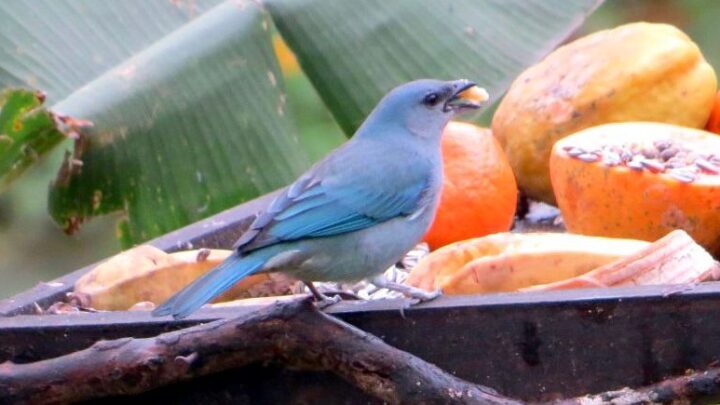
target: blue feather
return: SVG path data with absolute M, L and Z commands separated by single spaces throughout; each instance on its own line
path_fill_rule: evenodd
M 275 221 L 282 221 L 304 213 L 310 210 L 318 208 L 327 203 L 325 198 L 315 196 L 317 197 L 306 198 L 299 201 L 278 214 L 274 218 Z
M 255 250 L 276 243 L 316 237 L 327 237 L 361 230 L 398 216 L 409 215 L 417 209 L 427 185 L 422 182 L 411 184 L 407 188 L 380 193 L 369 190 L 366 185 L 352 183 L 327 186 L 322 182 L 303 177 L 274 200 L 267 211 L 259 216 L 251 226 L 251 231 L 242 237 L 235 247 L 246 252 Z M 303 191 L 299 188 L 305 184 L 308 188 Z
M 177 319 L 185 317 L 229 288 L 238 281 L 261 268 L 268 259 L 258 254 L 243 257 L 233 254 L 217 267 L 196 280 L 153 311 L 152 316 L 160 316 L 171 315 Z
M 377 222 L 371 218 L 363 217 L 357 217 L 352 220 L 342 222 L 335 224 L 314 231 L 308 236 L 313 237 L 321 237 L 332 236 L 353 231 L 354 230 L 367 227 Z

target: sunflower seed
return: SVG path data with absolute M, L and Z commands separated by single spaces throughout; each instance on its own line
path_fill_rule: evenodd
M 707 160 L 703 159 L 698 159 L 695 161 L 695 165 L 701 169 L 705 171 L 713 174 L 717 174 L 720 173 L 720 168 L 714 164 Z
M 631 169 L 634 170 L 638 171 L 642 171 L 644 168 L 643 164 L 638 160 L 633 159 L 633 160 L 630 161 L 626 163 L 626 166 Z
M 612 152 L 607 152 L 603 157 L 603 164 L 610 167 L 619 165 L 621 163 L 621 159 L 619 154 Z
M 656 158 L 658 154 L 656 150 L 649 148 L 643 148 L 641 152 L 641 153 L 644 157 L 648 159 L 652 159 Z
M 624 162 L 629 162 L 633 157 L 633 153 L 626 150 L 622 150 L 621 154 L 620 152 L 620 157 L 623 163 Z
M 668 147 L 670 148 L 665 149 L 660 152 L 660 158 L 666 161 L 674 157 L 678 152 L 677 148 L 672 147 Z
M 672 144 L 672 142 L 668 140 L 659 140 L 654 142 L 654 145 L 657 150 L 661 152 L 669 148 Z
M 668 159 L 665 163 L 665 167 L 669 169 L 676 169 L 679 167 L 686 167 L 688 163 L 685 163 L 685 159 L 675 157 Z
M 583 153 L 575 157 L 578 157 L 576 158 L 584 162 L 591 163 L 600 160 L 600 158 L 598 155 L 591 153 Z
M 577 157 L 580 155 L 584 154 L 585 152 L 584 150 L 576 147 L 573 147 L 567 150 L 567 154 L 572 157 Z
M 691 183 L 696 180 L 696 178 L 695 174 L 686 170 L 673 170 L 670 172 L 670 176 L 679 181 L 683 183 Z
M 664 171 L 666 166 L 661 163 L 654 160 L 642 159 L 639 163 L 650 171 L 654 173 L 660 173 Z

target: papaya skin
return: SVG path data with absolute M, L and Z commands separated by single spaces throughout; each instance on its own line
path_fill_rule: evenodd
M 555 282 L 579 276 L 599 267 L 636 252 L 650 244 L 644 241 L 583 236 L 564 233 L 514 233 L 504 232 L 458 242 L 445 246 L 429 254 L 414 267 L 406 281 L 409 285 L 431 291 L 440 288 L 446 295 L 455 295 L 513 291 L 535 285 Z
M 557 140 L 582 129 L 606 123 L 630 121 L 657 121 L 695 128 L 704 127 L 710 113 L 717 88 L 717 80 L 714 70 L 704 59 L 697 45 L 685 34 L 671 25 L 648 23 L 632 23 L 586 36 L 559 48 L 542 61 L 523 72 L 514 82 L 495 113 L 492 124 L 492 131 L 503 146 L 517 178 L 519 187 L 530 197 L 549 203 L 555 202 L 550 180 L 548 164 L 552 146 Z
M 657 141 L 669 139 L 696 154 L 714 154 L 720 157 L 720 137 L 705 131 L 658 123 L 618 123 L 604 125 L 584 130 L 563 139 L 554 146 L 550 162 L 550 170 L 554 191 L 568 231 L 588 235 L 629 238 L 653 241 L 676 229 L 685 230 L 695 241 L 713 254 L 720 252 L 720 175 L 700 170 L 693 181 L 686 183 L 673 177 L 671 168 L 661 173 L 654 173 L 649 170 L 633 170 L 622 165 L 610 167 L 601 162 L 586 162 L 568 155 L 569 147 L 577 147 L 587 150 L 597 149 L 604 146 L 635 144 L 647 145 Z
M 175 252 L 169 254 L 150 245 L 141 245 L 116 255 L 92 269 L 77 281 L 74 288 L 74 294 L 83 306 L 90 307 L 94 309 L 115 311 L 126 310 L 141 302 L 161 303 L 195 279 L 218 265 L 233 252 L 231 250 L 208 249 L 203 253 L 197 250 Z M 246 290 L 269 280 L 269 274 L 256 274 L 241 281 L 215 300 L 217 302 L 235 299 L 247 296 Z
M 720 134 L 720 92 L 718 92 L 715 97 L 715 100 L 709 117 L 706 124 L 705 129 L 707 131 L 712 132 L 716 134 Z

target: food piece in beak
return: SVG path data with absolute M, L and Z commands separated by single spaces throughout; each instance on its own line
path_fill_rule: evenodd
M 483 88 L 477 86 L 473 86 L 459 93 L 457 96 L 462 99 L 473 102 L 477 104 L 481 104 L 489 100 L 489 95 L 487 91 Z
M 461 89 L 447 101 L 444 111 L 468 109 L 477 109 L 481 107 L 483 103 L 489 100 L 489 95 L 486 90 L 471 83 L 469 83 L 468 87 Z

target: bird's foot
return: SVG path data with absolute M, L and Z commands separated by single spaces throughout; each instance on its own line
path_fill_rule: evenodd
M 337 294 L 330 297 L 326 295 L 321 292 L 314 286 L 312 282 L 304 282 L 308 288 L 315 299 L 316 303 L 316 307 L 320 310 L 322 310 L 339 302 L 342 301 L 341 295 Z
M 342 301 L 342 297 L 338 295 L 334 295 L 331 297 L 324 295 L 325 299 L 319 300 L 316 299 L 315 305 L 319 310 L 323 310 Z
M 381 275 L 372 279 L 371 282 L 377 287 L 399 292 L 408 297 L 417 301 L 412 304 L 430 301 L 433 300 L 442 295 L 442 290 L 427 291 L 422 289 L 391 281 Z

